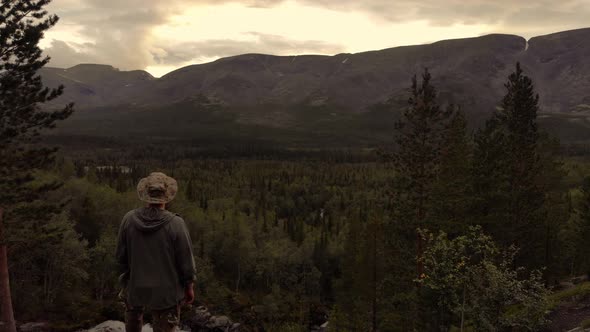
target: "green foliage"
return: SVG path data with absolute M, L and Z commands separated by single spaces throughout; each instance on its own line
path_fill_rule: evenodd
M 0 29 L 0 146 L 0 200 L 3 205 L 29 199 L 33 193 L 24 185 L 33 180 L 33 171 L 48 165 L 55 150 L 30 144 L 37 142 L 42 130 L 55 127 L 55 122 L 67 118 L 72 112 L 72 105 L 67 105 L 64 109 L 57 111 L 47 111 L 41 110 L 40 104 L 53 100 L 62 94 L 63 86 L 53 90 L 44 88 L 37 71 L 48 63 L 49 58 L 43 56 L 38 44 L 43 36 L 44 32 L 56 24 L 58 17 L 53 15 L 48 16 L 44 8 L 51 0 L 29 1 L 21 0 L 17 1 L 3 1 L 0 5 L 0 15 L 4 19 Z M 52 189 L 53 185 L 42 189 Z
M 472 173 L 472 158 L 473 148 L 471 140 L 467 133 L 467 125 L 464 113 L 458 109 L 451 118 L 448 130 L 444 133 L 441 154 L 441 158 L 437 177 L 434 182 L 432 198 L 434 202 L 432 216 L 437 228 L 452 234 L 457 234 L 465 231 L 471 218 L 470 213 L 473 204 Z
M 116 247 L 116 233 L 114 229 L 107 229 L 93 247 L 88 250 L 88 254 L 90 259 L 88 270 L 90 276 L 88 284 L 93 291 L 94 300 L 98 300 L 100 304 L 104 304 L 105 300 L 112 294 L 118 291 L 118 276 L 115 269 L 116 265 L 115 258 L 113 254 Z
M 9 229 L 10 223 L 14 221 L 13 207 L 24 202 L 30 202 L 59 187 L 59 182 L 48 182 L 35 185 L 35 172 L 51 165 L 56 149 L 38 145 L 40 134 L 45 130 L 54 128 L 57 121 L 63 120 L 70 116 L 73 110 L 72 103 L 59 110 L 50 111 L 40 106 L 59 97 L 63 91 L 63 86 L 53 89 L 45 88 L 37 72 L 49 62 L 49 58 L 44 57 L 38 45 L 45 32 L 56 24 L 58 17 L 54 15 L 49 15 L 45 9 L 51 0 L 16 0 L 0 2 L 0 209 L 0 248 L 3 256 L 14 247 L 13 235 L 19 233 L 18 241 L 33 241 L 36 232 L 43 231 L 43 225 L 37 218 L 32 225 L 19 225 L 19 230 Z M 61 214 L 52 230 L 59 229 L 62 242 L 55 249 L 59 249 L 42 259 L 42 274 L 35 275 L 43 281 L 43 292 L 35 294 L 35 298 L 42 301 L 38 306 L 49 307 L 61 303 L 63 308 L 71 309 L 80 293 L 76 292 L 69 294 L 71 297 L 57 295 L 58 290 L 77 284 L 78 279 L 84 279 L 84 270 L 68 266 L 58 260 L 62 258 L 72 258 L 74 263 L 81 263 L 83 257 L 72 257 L 60 249 L 78 250 L 80 245 L 76 236 L 67 226 L 66 217 Z M 2 290 L 0 307 L 6 331 L 16 331 L 13 312 L 8 263 L 5 260 L 0 268 Z M 61 206 L 44 204 L 36 207 L 29 215 L 44 211 L 45 222 L 49 221 L 54 213 L 59 212 Z M 8 210 L 6 221 L 2 216 Z M 29 222 L 26 217 L 20 221 Z
M 424 286 L 419 290 L 415 287 L 415 231 L 398 219 L 395 204 L 388 195 L 389 184 L 396 180 L 389 164 L 367 162 L 359 163 L 337 163 L 322 161 L 291 161 L 183 160 L 169 164 L 146 161 L 147 169 L 160 169 L 172 174 L 182 183 L 192 179 L 196 203 L 181 191 L 170 208 L 184 217 L 192 237 L 198 270 L 197 302 L 208 306 L 213 312 L 227 314 L 249 326 L 264 326 L 272 330 L 286 325 L 305 326 L 316 321 L 314 308 L 323 307 L 317 315 L 330 314 L 330 325 L 341 330 L 372 330 L 372 313 L 375 307 L 378 329 L 386 331 L 399 331 L 401 326 L 412 326 L 418 313 L 422 319 L 415 324 L 417 329 L 428 330 L 442 324 L 460 326 L 458 315 L 449 309 L 439 313 L 439 301 L 456 306 L 462 290 L 445 288 L 448 299 L 442 300 L 438 291 Z M 70 197 L 69 203 L 64 208 L 75 228 L 89 243 L 85 255 L 90 258 L 83 267 L 88 274 L 86 285 L 75 290 L 84 308 L 72 309 L 84 322 L 87 317 L 97 323 L 106 319 L 122 319 L 120 308 L 113 304 L 116 295 L 109 252 L 114 231 L 124 213 L 139 205 L 131 179 L 142 176 L 138 161 L 120 159 L 116 165 L 133 165 L 131 172 L 123 174 L 129 184 L 124 192 L 116 191 L 118 173 L 105 170 L 96 171 L 96 183 L 77 177 L 64 179 L 64 186 L 48 197 L 50 203 Z M 511 298 L 491 297 L 470 299 L 472 305 L 501 308 L 501 324 L 523 325 L 522 317 L 532 323 L 536 305 L 528 307 L 522 303 L 543 303 L 532 301 L 516 301 L 512 294 L 500 293 Z M 14 263 L 13 275 L 23 293 L 40 294 L 42 288 L 29 270 L 40 270 L 36 262 L 46 253 L 22 251 L 18 264 Z M 480 266 L 478 274 L 494 276 L 496 281 L 482 280 L 471 294 L 488 294 L 489 290 L 504 287 L 513 268 L 502 268 L 500 255 L 492 266 Z M 65 313 L 31 305 L 18 301 L 17 317 L 42 317 L 46 311 L 56 318 Z M 60 171 L 56 176 L 45 175 L 39 182 L 63 178 Z M 466 316 L 464 330 L 475 325 L 474 318 Z M 493 316 L 485 311 L 480 319 L 493 322 Z M 474 236 L 460 231 L 450 239 Z M 573 206 L 578 206 L 582 194 L 573 196 Z M 207 209 L 200 203 L 200 197 L 207 197 Z M 525 288 L 523 275 L 518 275 L 519 285 Z M 74 165 L 85 165 L 83 161 L 73 159 Z M 291 230 L 288 222 L 300 223 Z M 495 244 L 497 250 L 504 251 L 503 247 Z M 453 272 L 456 279 L 463 274 Z
M 533 82 L 524 74 L 518 63 L 516 69 L 509 77 L 505 85 L 506 93 L 498 110 L 475 135 L 474 174 L 474 192 L 475 200 L 473 215 L 503 246 L 515 245 L 519 247 L 518 261 L 527 266 L 542 266 L 553 267 L 557 244 L 556 229 L 559 221 L 548 213 L 552 205 L 559 205 L 564 197 L 559 191 L 559 183 L 563 175 L 560 164 L 556 158 L 558 144 L 537 129 L 538 97 L 534 92 Z
M 79 319 L 83 318 L 78 314 L 88 299 L 88 289 L 86 283 L 89 277 L 88 269 L 89 257 L 87 251 L 87 242 L 79 237 L 75 231 L 73 223 L 66 214 L 62 213 L 45 222 L 34 236 L 26 239 L 26 243 L 16 243 L 13 248 L 11 276 L 13 281 L 15 311 L 31 314 L 41 311 L 46 316 L 60 316 L 65 312 L 71 315 L 71 319 Z M 36 319 L 36 317 L 29 317 L 29 319 Z
M 534 270 L 528 277 L 523 278 L 524 269 L 512 267 L 515 250 L 501 251 L 488 235 L 483 234 L 480 227 L 471 227 L 466 235 L 459 236 L 451 240 L 443 231 L 436 236 L 423 230 L 422 234 L 427 242 L 427 247 L 422 258 L 426 270 L 419 280 L 423 285 L 435 293 L 439 307 L 449 313 L 439 315 L 450 319 L 439 321 L 439 326 L 449 329 L 451 325 L 464 326 L 466 321 L 470 321 L 476 330 L 494 331 L 509 327 L 522 328 L 532 331 L 537 329 L 545 323 L 544 316 L 547 309 L 547 292 L 542 281 L 540 272 Z
M 145 145 L 131 150 L 70 151 L 56 160 L 51 174 L 40 173 L 28 186 L 39 187 L 48 182 L 65 182 L 58 190 L 29 205 L 17 205 L 10 211 L 11 237 L 14 241 L 11 277 L 17 282 L 17 316 L 89 323 L 122 318 L 120 308 L 114 305 L 117 289 L 113 253 L 115 230 L 126 211 L 140 205 L 135 192 L 136 182 L 151 171 L 160 170 L 175 177 L 182 186 L 168 210 L 182 214 L 192 236 L 198 275 L 196 286 L 197 304 L 207 305 L 213 312 L 225 314 L 253 329 L 262 327 L 271 331 L 300 330 L 319 323 L 329 314 L 331 330 L 353 331 L 453 330 L 461 326 L 461 313 L 464 313 L 463 331 L 534 330 L 543 323 L 547 292 L 538 273 L 514 267 L 524 265 L 535 271 L 546 266 L 545 278 L 549 283 L 573 271 L 584 271 L 584 205 L 590 190 L 576 188 L 590 168 L 580 160 L 571 160 L 565 165 L 573 171 L 565 181 L 558 155 L 559 143 L 538 132 L 534 123 L 536 100 L 523 73 L 511 75 L 502 108 L 470 142 L 463 114 L 455 108 L 442 109 L 436 102 L 436 92 L 426 71 L 420 85 L 414 78 L 409 106 L 398 129 L 398 150 L 384 163 L 368 152 L 274 151 L 260 159 L 237 158 L 257 150 L 254 146 L 202 158 L 199 149 Z M 46 299 L 43 272 L 63 278 L 52 289 L 49 303 L 35 299 Z M 426 226 L 437 234 L 425 233 L 417 239 L 416 226 Z M 522 243 L 526 249 L 516 257 L 511 244 Z M 60 215 L 47 224 L 48 210 Z M 417 262 L 425 267 L 421 279 L 417 273 Z M 482 228 L 469 228 L 468 225 L 482 222 Z M 548 297 L 551 305 L 560 299 Z M 427 245 L 422 256 L 419 246 Z M 58 304 L 70 311 L 60 311 Z
M 445 137 L 454 108 L 450 107 L 444 109 L 437 103 L 437 91 L 431 83 L 431 75 L 426 68 L 422 76 L 422 83 L 418 83 L 416 76 L 412 78 L 411 95 L 408 101 L 408 108 L 404 111 L 402 119 L 397 123 L 396 150 L 391 156 L 401 183 L 400 194 L 403 200 L 404 219 L 414 227 L 422 227 L 432 211 L 432 188 L 438 174 Z
M 590 282 L 585 282 L 580 284 L 579 284 L 574 287 L 564 290 L 552 293 L 548 298 L 550 303 L 550 309 L 552 309 L 556 306 L 561 302 L 575 298 L 582 298 L 590 294 Z

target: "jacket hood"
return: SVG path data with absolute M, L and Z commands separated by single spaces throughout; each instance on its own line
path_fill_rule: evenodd
M 139 230 L 143 232 L 153 232 L 159 229 L 171 221 L 176 215 L 168 211 L 157 208 L 149 207 L 144 207 L 136 209 L 131 219 L 131 223 Z

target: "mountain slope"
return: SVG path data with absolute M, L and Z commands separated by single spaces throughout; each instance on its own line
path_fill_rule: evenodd
M 544 114 L 542 118 L 549 128 L 570 140 L 589 139 L 586 129 L 590 129 L 590 63 L 587 59 L 590 52 L 590 28 L 564 32 L 532 38 L 528 42 L 520 36 L 495 34 L 480 37 L 442 41 L 426 45 L 407 46 L 353 54 L 340 54 L 333 56 L 276 56 L 257 54 L 248 54 L 225 58 L 210 63 L 184 67 L 157 79 L 143 71 L 123 72 L 109 66 L 81 65 L 67 69 L 46 68 L 41 74 L 48 85 L 63 83 L 66 87 L 66 94 L 56 102 L 75 101 L 81 114 L 77 119 L 76 130 L 83 132 L 85 115 L 100 108 L 111 124 L 120 113 L 132 118 L 142 115 L 138 111 L 154 113 L 150 117 L 165 118 L 168 110 L 180 105 L 189 118 L 199 110 L 203 98 L 217 104 L 232 116 L 225 116 L 231 123 L 303 131 L 324 131 L 327 136 L 360 123 L 378 122 L 392 116 L 387 113 L 374 113 L 374 105 L 388 101 L 404 108 L 411 77 L 428 66 L 442 101 L 460 103 L 472 122 L 480 123 L 494 110 L 504 93 L 503 84 L 517 61 L 521 62 L 527 75 L 532 77 L 541 96 L 541 104 Z M 370 134 L 371 126 L 358 128 L 360 136 Z M 102 114 L 92 114 L 93 119 L 100 118 Z

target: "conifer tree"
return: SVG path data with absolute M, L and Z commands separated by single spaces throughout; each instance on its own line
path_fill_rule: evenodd
M 537 126 L 537 119 L 539 96 L 535 94 L 532 80 L 523 73 L 521 66 L 517 63 L 516 68 L 505 83 L 506 93 L 499 108 L 476 135 L 475 142 L 474 188 L 477 198 L 474 213 L 490 232 L 505 245 L 515 245 L 521 248 L 519 259 L 526 259 L 528 264 L 537 265 L 541 263 L 544 238 L 545 219 L 544 215 L 545 193 L 548 189 L 544 184 L 543 178 L 549 176 L 548 172 L 555 172 L 556 164 L 550 160 L 542 160 L 555 158 L 550 154 L 543 156 L 542 152 L 541 135 Z
M 34 190 L 28 185 L 33 179 L 33 171 L 46 166 L 51 162 L 55 150 L 34 145 L 43 130 L 53 128 L 56 121 L 63 120 L 71 114 L 73 109 L 71 104 L 58 111 L 45 111 L 40 108 L 40 104 L 53 100 L 62 94 L 63 86 L 56 89 L 45 88 L 37 71 L 48 63 L 49 58 L 43 56 L 38 44 L 45 31 L 57 23 L 58 17 L 47 13 L 44 8 L 51 0 L 1 0 L 0 5 L 0 83 L 0 201 L 0 267 L 0 317 L 6 331 L 15 331 L 15 324 L 12 309 L 7 263 L 7 246 L 9 241 L 3 220 L 3 212 L 12 203 L 34 199 L 39 193 L 56 188 L 56 184 L 48 184 Z
M 369 324 L 370 318 L 368 314 L 371 310 L 370 304 L 368 300 L 372 293 L 370 287 L 369 272 L 370 259 L 367 245 L 370 241 L 370 237 L 366 231 L 365 220 L 364 216 L 360 215 L 349 222 L 348 227 L 347 234 L 343 245 L 344 249 L 344 259 L 342 263 L 342 278 L 338 285 L 338 294 L 336 303 L 343 316 L 336 319 L 335 328 L 352 331 L 369 330 Z
M 449 129 L 443 137 L 443 143 L 438 175 L 433 188 L 433 196 L 435 203 L 433 207 L 433 218 L 435 222 L 441 230 L 451 234 L 457 234 L 461 233 L 467 229 L 469 214 L 469 210 L 471 207 L 471 186 L 472 178 L 471 176 L 472 144 L 467 134 L 467 123 L 464 113 L 460 110 L 456 110 L 450 121 Z
M 417 283 L 413 282 L 423 273 L 423 263 L 415 258 L 423 256 L 423 240 L 418 232 L 419 228 L 439 229 L 440 225 L 434 225 L 435 186 L 439 173 L 445 139 L 455 107 L 443 107 L 438 103 L 437 92 L 431 81 L 431 74 L 425 69 L 420 83 L 415 75 L 412 79 L 408 106 L 404 111 L 400 120 L 396 125 L 396 142 L 394 151 L 388 156 L 392 161 L 396 174 L 391 193 L 395 202 L 392 219 L 383 226 L 388 235 L 384 249 L 391 254 L 384 269 L 387 276 L 383 284 L 388 294 L 395 294 L 397 298 L 404 298 L 403 303 L 390 300 L 384 304 L 381 326 L 386 328 L 399 324 L 410 324 L 409 329 L 423 329 L 424 319 L 420 301 L 423 297 Z M 396 311 L 400 315 L 396 317 L 385 312 Z M 414 269 L 407 263 L 412 261 L 416 264 Z
M 438 176 L 442 145 L 453 111 L 452 106 L 444 109 L 437 103 L 437 93 L 435 88 L 431 83 L 431 75 L 426 68 L 422 76 L 422 81 L 420 85 L 415 75 L 412 80 L 411 95 L 408 101 L 408 108 L 404 111 L 402 119 L 396 126 L 397 131 L 396 146 L 397 150 L 393 154 L 393 162 L 398 173 L 401 185 L 399 189 L 400 205 L 402 213 L 400 217 L 414 230 L 423 227 L 429 227 L 425 223 L 431 217 L 433 184 Z M 416 231 L 416 252 L 419 257 L 422 251 L 422 239 Z M 418 263 L 417 274 L 421 274 L 421 265 Z
M 576 249 L 576 260 L 582 270 L 578 272 L 590 273 L 590 263 L 587 261 L 590 254 L 590 244 L 588 240 L 590 236 L 590 177 L 586 177 L 581 187 L 581 192 L 582 196 L 575 214 L 576 227 L 575 241 Z

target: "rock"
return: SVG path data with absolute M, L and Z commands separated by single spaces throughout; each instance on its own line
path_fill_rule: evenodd
M 203 324 L 203 325 L 207 323 L 211 317 L 212 315 L 205 306 L 200 306 L 195 310 L 195 314 L 194 319 L 198 322 Z
M 102 323 L 87 331 L 88 332 L 125 332 L 125 326 L 124 322 L 116 321 L 107 321 Z
M 48 331 L 50 330 L 49 325 L 49 323 L 45 322 L 31 322 L 24 324 L 20 325 L 19 330 L 19 331 L 24 332 L 43 332 Z
M 233 323 L 227 316 L 212 316 L 209 321 L 207 325 L 208 328 L 215 329 L 222 329 L 230 327 L 234 324 Z
M 189 327 L 191 331 L 196 332 L 238 332 L 242 330 L 240 323 L 233 323 L 229 317 L 225 316 L 215 316 L 210 313 L 207 308 L 203 306 L 198 306 L 194 311 L 194 315 L 188 320 L 184 322 Z
M 324 322 L 323 324 L 319 326 L 315 325 L 311 327 L 310 331 L 313 332 L 327 332 L 328 330 L 328 322 Z
M 586 275 L 582 275 L 584 276 L 580 276 L 572 278 L 571 281 L 574 284 L 578 284 L 583 282 L 588 281 L 588 276 Z
M 575 328 L 571 330 L 567 331 L 568 332 L 581 332 L 586 331 L 580 327 L 576 327 L 578 328 Z
M 86 331 L 79 331 L 82 332 L 125 332 L 125 323 L 118 321 L 107 321 L 98 325 L 93 328 Z M 153 329 L 150 324 L 145 324 L 142 329 L 142 332 L 153 332 Z M 190 331 L 176 330 L 179 332 L 188 332 Z

